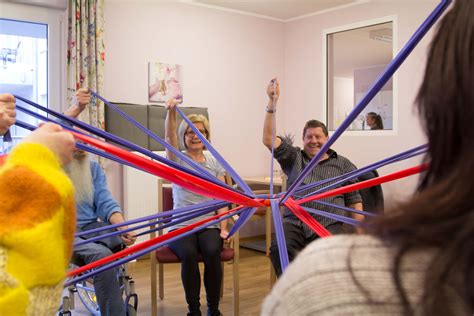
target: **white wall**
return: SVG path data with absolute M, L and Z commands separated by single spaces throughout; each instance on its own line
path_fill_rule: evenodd
M 288 131 L 297 135 L 296 139 L 301 143 L 302 126 L 308 120 L 312 118 L 324 120 L 322 99 L 323 75 L 322 36 L 323 30 L 366 20 L 392 15 L 397 15 L 397 26 L 394 30 L 398 36 L 398 48 L 400 49 L 436 5 L 438 1 L 425 1 L 421 2 L 407 1 L 392 1 L 380 2 L 368 3 L 288 23 L 285 26 L 285 84 L 282 88 L 282 105 L 280 111 L 285 117 L 285 123 Z M 394 135 L 377 135 L 373 132 L 364 136 L 342 136 L 333 147 L 341 154 L 349 158 L 360 167 L 424 143 L 424 138 L 415 113 L 413 109 L 413 102 L 422 78 L 426 56 L 427 45 L 432 31 L 422 41 L 398 71 L 398 101 L 398 133 Z M 410 193 L 416 182 L 416 177 L 392 183 L 384 187 L 387 196 L 403 197 Z M 380 170 L 383 174 L 413 165 L 413 161 L 409 163 L 400 163 Z
M 283 41 L 283 23 L 247 16 L 176 3 L 124 2 L 106 0 L 105 14 L 106 22 L 105 44 L 106 52 L 104 96 L 110 100 L 148 104 L 148 62 L 160 61 L 183 65 L 183 86 L 184 106 L 208 107 L 212 132 L 212 143 L 241 176 L 269 175 L 270 154 L 261 141 L 261 133 L 267 99 L 265 88 L 269 80 L 276 75 L 283 77 L 284 52 Z M 121 167 L 111 162 L 107 167 L 108 181 L 114 195 L 123 203 Z M 240 232 L 244 235 L 256 235 L 263 223 L 251 222 Z M 284 117 L 280 115 L 279 120 L 282 126 Z
M 333 77 L 333 89 L 334 93 L 333 98 L 333 108 L 336 109 L 334 115 L 335 118 L 333 124 L 338 126 L 346 116 L 352 109 L 354 105 L 354 78 Z M 330 126 L 329 121 L 327 125 Z
M 183 84 L 184 106 L 195 106 L 208 107 L 212 132 L 212 143 L 235 169 L 242 175 L 262 175 L 268 173 L 267 166 L 270 155 L 261 143 L 261 131 L 266 103 L 265 85 L 273 75 L 283 76 L 283 23 L 177 3 L 124 2 L 106 2 L 105 12 L 106 24 L 106 59 L 104 96 L 110 100 L 148 104 L 148 75 L 147 61 L 161 61 L 183 65 Z

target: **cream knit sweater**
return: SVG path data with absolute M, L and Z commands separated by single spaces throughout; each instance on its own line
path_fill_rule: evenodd
M 285 272 L 266 299 L 263 306 L 262 315 L 397 315 L 403 313 L 403 308 L 393 281 L 391 270 L 396 249 L 385 245 L 377 238 L 367 235 L 340 235 L 315 241 L 303 250 Z M 412 307 L 417 308 L 423 291 L 424 272 L 433 255 L 433 251 L 411 251 L 405 255 L 401 267 L 402 283 Z M 460 298 L 453 294 L 447 303 L 453 312 L 451 315 L 472 315 L 463 308 Z M 419 314 L 419 310 L 415 310 L 415 314 Z

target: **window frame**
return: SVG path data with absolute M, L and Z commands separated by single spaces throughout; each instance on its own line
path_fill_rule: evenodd
M 347 31 L 379 24 L 387 23 L 391 22 L 393 27 L 392 32 L 392 56 L 395 57 L 398 51 L 398 15 L 391 15 L 378 18 L 360 21 L 355 23 L 348 24 L 330 28 L 324 29 L 322 33 L 322 86 L 322 98 L 323 110 L 322 114 L 329 129 L 328 120 L 328 70 L 327 41 L 328 35 L 335 33 Z M 393 107 L 393 115 L 392 130 L 369 130 L 353 131 L 349 130 L 345 131 L 344 135 L 349 136 L 370 136 L 393 135 L 398 135 L 398 76 L 396 72 L 392 77 L 393 91 L 392 89 Z M 329 134 L 333 134 L 335 130 L 329 130 Z
M 67 39 L 67 24 L 65 24 L 67 14 L 67 10 L 60 8 L 54 8 L 23 4 L 0 2 L 0 18 L 34 23 L 47 24 L 47 86 L 47 107 L 55 111 L 59 111 L 64 110 L 62 104 L 66 103 L 66 61 Z

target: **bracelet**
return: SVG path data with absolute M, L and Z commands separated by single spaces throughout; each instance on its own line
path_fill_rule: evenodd
M 268 113 L 272 113 L 270 114 L 276 113 L 276 109 L 271 109 L 267 106 L 265 109 L 265 111 Z

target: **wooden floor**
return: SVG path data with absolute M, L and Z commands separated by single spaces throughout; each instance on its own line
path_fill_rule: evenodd
M 265 297 L 269 292 L 270 288 L 270 261 L 263 253 L 247 249 L 241 248 L 240 253 L 240 315 L 259 315 L 262 302 Z M 158 299 L 158 315 L 175 316 L 182 316 L 187 314 L 187 308 L 184 297 L 184 292 L 180 278 L 180 264 L 165 264 L 165 289 L 164 300 Z M 150 271 L 149 260 L 139 260 L 138 262 L 130 263 L 128 269 L 135 282 L 139 300 L 138 315 L 146 316 L 151 315 L 150 276 Z M 226 263 L 224 270 L 224 294 L 220 305 L 220 309 L 223 315 L 233 315 L 232 288 L 232 263 Z M 204 316 L 207 312 L 203 282 L 201 282 L 201 310 Z M 76 303 L 76 308 L 72 315 L 88 315 L 81 305 L 81 303 L 77 298 Z M 203 269 L 201 265 L 201 276 Z

